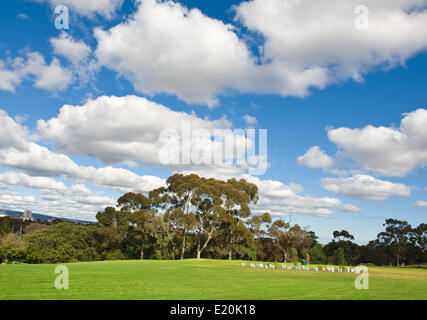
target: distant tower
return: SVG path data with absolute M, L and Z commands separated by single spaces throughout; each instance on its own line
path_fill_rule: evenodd
M 32 212 L 28 210 L 25 210 L 23 214 L 23 220 L 32 220 Z

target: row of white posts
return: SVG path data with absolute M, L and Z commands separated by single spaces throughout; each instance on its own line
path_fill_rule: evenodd
M 273 269 L 290 270 L 301 271 L 299 270 L 308 271 L 313 271 L 320 272 L 318 271 L 329 272 L 336 272 L 343 273 L 341 272 L 354 273 L 361 273 L 360 269 L 356 269 L 349 267 L 336 267 L 330 266 L 324 267 L 315 266 L 310 268 L 309 266 L 300 266 L 281 264 L 281 266 L 277 268 L 275 264 L 252 263 L 248 263 L 242 262 L 241 266 L 246 267 L 260 269 Z

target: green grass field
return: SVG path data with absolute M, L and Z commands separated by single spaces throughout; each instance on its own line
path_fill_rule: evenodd
M 54 273 L 56 265 L 0 265 L 0 299 L 171 299 L 176 300 L 197 299 L 240 299 L 244 300 L 265 299 L 427 299 L 427 269 L 404 269 L 384 267 L 369 267 L 369 290 L 358 290 L 353 287 L 356 274 L 303 271 L 265 270 L 245 268 L 240 267 L 240 261 L 203 260 L 165 261 L 110 261 L 66 264 L 69 269 L 69 290 L 57 290 L 54 286 L 55 279 L 58 275 Z

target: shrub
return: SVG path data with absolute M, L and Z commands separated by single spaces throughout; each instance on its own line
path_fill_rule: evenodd
M 5 260 L 21 261 L 25 259 L 26 255 L 27 248 L 24 241 L 17 235 L 13 233 L 9 233 L 2 237 L 0 243 L 0 257 Z
M 321 244 L 317 244 L 312 248 L 310 249 L 311 263 L 312 264 L 325 264 L 327 261 L 326 257 L 323 251 L 322 245 Z
M 40 229 L 24 236 L 23 238 L 28 247 L 27 261 L 33 263 L 52 263 L 67 262 L 86 261 L 101 260 L 99 255 L 93 245 L 93 236 L 91 236 L 89 227 L 64 223 L 60 223 L 46 228 Z

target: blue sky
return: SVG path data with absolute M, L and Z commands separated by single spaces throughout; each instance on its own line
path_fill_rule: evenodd
M 261 200 L 253 209 L 255 214 L 267 211 L 313 229 L 324 240 L 331 237 L 332 231 L 346 229 L 361 243 L 375 238 L 385 219 L 390 217 L 407 220 L 414 225 L 425 223 L 427 211 L 427 184 L 425 165 L 427 161 L 427 34 L 427 1 L 413 1 L 418 12 L 411 15 L 410 3 L 401 0 L 390 3 L 374 0 L 367 4 L 369 23 L 368 29 L 358 30 L 354 27 L 356 1 L 339 1 L 333 6 L 326 1 L 311 2 L 307 0 L 285 7 L 278 0 L 258 1 L 187 1 L 173 2 L 104 0 L 100 6 L 75 0 L 19 1 L 0 2 L 0 129 L 0 207 L 82 219 L 93 219 L 96 213 L 126 191 L 144 192 L 163 183 L 172 172 L 191 172 L 223 178 L 244 177 L 259 185 Z M 175 125 L 179 127 L 183 112 L 188 121 L 199 127 L 242 129 L 251 127 L 268 130 L 268 169 L 263 175 L 250 177 L 240 167 L 190 166 L 168 167 L 158 162 L 158 133 Z M 66 4 L 70 14 L 69 30 L 55 29 L 55 5 Z M 257 120 L 250 123 L 244 120 L 249 115 Z

